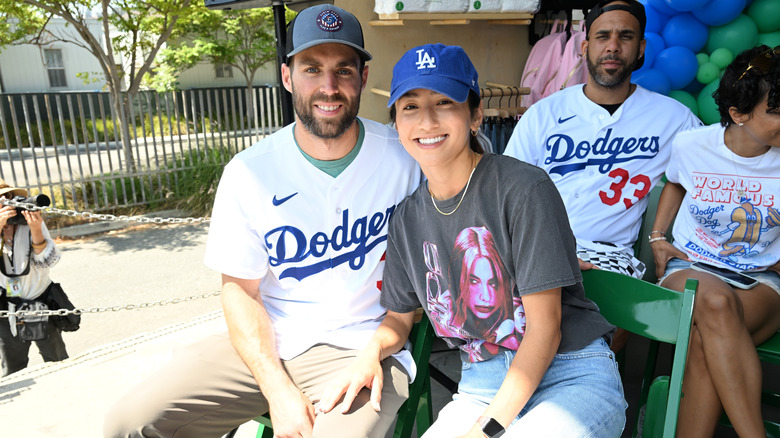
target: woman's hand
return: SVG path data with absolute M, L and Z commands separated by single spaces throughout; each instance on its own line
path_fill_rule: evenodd
M 767 269 L 775 272 L 779 274 L 780 274 L 780 261 L 779 261 L 773 265 L 769 266 Z
M 45 250 L 45 246 L 37 246 L 46 243 L 46 241 L 42 231 L 43 219 L 40 211 L 35 211 L 23 210 L 22 214 L 26 220 L 30 229 L 31 243 L 37 247 L 32 248 L 36 254 L 40 254 Z
M 653 254 L 654 260 L 656 267 L 656 277 L 661 278 L 666 270 L 666 266 L 669 260 L 673 258 L 679 258 L 686 261 L 689 261 L 688 255 L 681 251 L 665 240 L 660 240 L 650 244 Z
M 17 215 L 15 207 L 3 205 L 0 209 L 0 228 L 6 225 L 9 218 L 16 216 Z
M 36 232 L 40 233 L 42 228 L 43 220 L 42 215 L 40 211 L 35 211 L 23 210 L 22 213 L 23 217 L 25 218 L 34 238 Z
M 364 387 L 371 389 L 370 403 L 376 412 L 380 411 L 381 392 L 383 385 L 383 371 L 381 363 L 381 350 L 369 347 L 359 353 L 355 360 L 350 366 L 343 370 L 328 388 L 317 406 L 317 411 L 325 413 L 331 411 L 343 395 L 344 399 L 342 403 L 342 414 L 347 413 L 351 407 L 360 390 Z

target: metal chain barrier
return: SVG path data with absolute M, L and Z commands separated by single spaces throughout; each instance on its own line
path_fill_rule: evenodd
M 97 307 L 69 310 L 65 309 L 53 310 L 23 311 L 17 311 L 13 312 L 7 311 L 0 311 L 0 319 L 9 317 L 13 315 L 17 317 L 28 316 L 65 316 L 71 314 L 81 315 L 87 313 L 94 313 L 113 312 L 127 310 L 141 309 L 192 301 L 198 299 L 208 298 L 221 295 L 221 291 L 215 291 L 213 292 L 181 298 L 176 298 L 147 303 L 137 304 L 118 305 L 109 307 Z
M 40 211 L 72 217 L 78 217 L 86 219 L 94 219 L 106 221 L 134 221 L 140 223 L 169 224 L 187 224 L 206 223 L 210 222 L 210 218 L 206 217 L 194 218 L 166 218 L 139 216 L 127 216 L 123 215 L 117 216 L 109 214 L 100 214 L 88 212 L 81 212 L 73 210 L 60 209 L 52 207 L 41 207 L 31 203 L 25 203 L 10 199 L 2 199 L 0 202 L 5 205 L 16 207 L 20 207 L 32 211 Z
M 31 203 L 25 203 L 10 199 L 0 198 L 0 204 L 7 205 L 32 211 L 40 211 L 73 217 L 79 217 L 87 219 L 96 219 L 106 221 L 132 221 L 140 223 L 169 224 L 187 224 L 206 223 L 210 222 L 210 218 L 205 217 L 197 218 L 164 218 L 154 217 L 99 214 L 88 212 L 80 212 L 73 210 L 60 209 L 51 207 L 41 207 Z M 0 319 L 9 317 L 13 315 L 17 317 L 28 316 L 65 316 L 71 314 L 97 313 L 139 309 L 176 304 L 220 295 L 221 290 L 209 293 L 140 304 L 128 304 L 123 306 L 99 307 L 69 310 L 65 309 L 29 311 L 0 311 Z

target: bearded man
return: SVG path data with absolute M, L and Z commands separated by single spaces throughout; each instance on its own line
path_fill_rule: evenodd
M 635 258 L 633 250 L 648 202 L 648 194 L 659 181 L 668 163 L 672 138 L 679 132 L 701 126 L 701 122 L 687 107 L 672 99 L 631 83 L 631 76 L 644 62 L 646 16 L 644 6 L 636 0 L 605 0 L 598 3 L 586 16 L 587 36 L 580 49 L 588 67 L 589 77 L 586 84 L 569 87 L 533 104 L 522 117 L 509 141 L 504 153 L 540 167 L 548 172 L 562 196 L 576 241 L 583 270 L 594 266 L 642 279 L 646 266 Z M 627 333 L 619 330 L 611 346 L 616 352 L 626 343 Z

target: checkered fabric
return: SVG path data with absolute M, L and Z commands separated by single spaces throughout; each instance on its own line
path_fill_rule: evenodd
M 577 250 L 577 256 L 582 260 L 591 263 L 602 269 L 619 273 L 641 279 L 645 272 L 646 268 L 645 264 L 637 259 L 632 255 L 626 252 L 622 252 L 618 251 L 608 252 L 588 250 Z

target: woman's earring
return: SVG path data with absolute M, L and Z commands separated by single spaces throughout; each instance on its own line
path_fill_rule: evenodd
M 743 125 L 744 127 L 744 123 L 739 123 L 738 126 L 742 127 Z
M 478 132 L 477 130 L 471 130 L 470 132 L 472 136 L 476 137 Z

